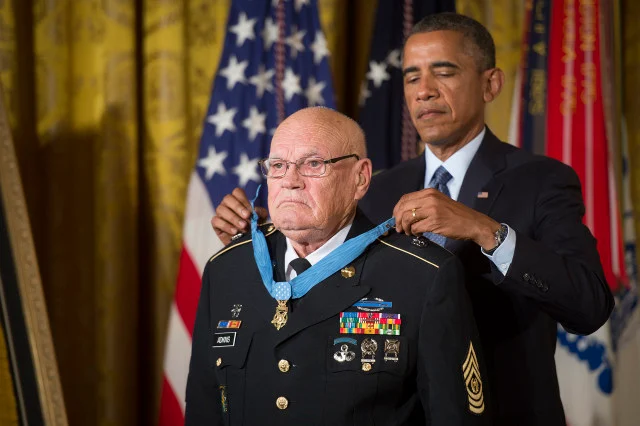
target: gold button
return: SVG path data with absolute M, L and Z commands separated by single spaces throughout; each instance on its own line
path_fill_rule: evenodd
M 341 275 L 345 278 L 350 278 L 354 276 L 356 271 L 354 267 L 352 266 L 347 266 L 349 267 L 342 268 L 341 271 Z
M 362 370 L 366 372 L 370 371 L 372 368 L 371 364 L 367 362 L 366 362 L 362 364 Z
M 218 358 L 216 361 L 216 366 L 220 367 L 222 364 L 222 358 Z
M 286 360 L 283 359 L 278 362 L 278 367 L 280 371 L 285 373 L 289 371 L 290 367 L 290 363 Z
M 280 396 L 282 397 L 278 397 L 276 401 L 276 405 L 279 409 L 284 410 L 288 407 L 288 402 L 287 398 Z

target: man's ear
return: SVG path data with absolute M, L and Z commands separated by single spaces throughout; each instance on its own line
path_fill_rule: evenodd
M 368 190 L 370 185 L 372 172 L 372 165 L 371 161 L 367 158 L 358 161 L 356 169 L 357 174 L 356 181 L 356 190 L 354 196 L 355 199 L 358 200 L 362 199 Z
M 502 89 L 504 82 L 505 77 L 503 71 L 499 68 L 493 68 L 483 72 L 483 76 L 485 83 L 483 97 L 485 103 L 489 103 L 493 101 L 500 93 Z

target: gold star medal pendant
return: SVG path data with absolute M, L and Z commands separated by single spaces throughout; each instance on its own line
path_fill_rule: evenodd
M 277 304 L 275 313 L 273 318 L 271 322 L 277 330 L 279 330 L 286 325 L 288 317 L 288 311 L 287 300 L 277 300 Z

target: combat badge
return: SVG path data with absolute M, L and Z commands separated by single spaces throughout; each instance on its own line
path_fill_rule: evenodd
M 471 412 L 477 414 L 482 414 L 484 411 L 484 402 L 481 378 L 477 359 L 472 342 L 470 345 L 468 353 L 462 367 L 465 384 L 467 390 L 469 406 L 468 407 Z
M 384 361 L 391 361 L 398 362 L 398 356 L 400 348 L 400 341 L 397 339 L 385 339 L 384 352 Z
M 387 302 L 380 298 L 374 298 L 370 299 L 364 298 L 359 301 L 353 305 L 355 307 L 359 310 L 363 311 L 372 312 L 376 312 L 381 311 L 386 308 L 392 308 L 392 302 Z

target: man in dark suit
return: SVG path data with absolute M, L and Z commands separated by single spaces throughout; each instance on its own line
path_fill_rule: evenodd
M 278 127 L 273 139 L 269 158 L 261 162 L 269 187 L 268 202 L 273 222 L 234 240 L 230 245 L 212 257 L 205 269 L 194 331 L 186 398 L 186 425 L 412 425 L 491 425 L 490 400 L 483 383 L 485 365 L 464 282 L 464 270 L 458 259 L 440 246 L 429 244 L 423 236 L 413 238 L 391 231 L 392 225 L 375 226 L 357 210 L 357 203 L 370 187 L 371 163 L 366 157 L 364 135 L 356 123 L 337 112 L 322 108 L 311 108 L 294 113 Z M 282 297 L 274 288 L 291 283 L 292 298 Z M 303 279 L 323 272 L 306 294 Z M 304 273 L 301 263 L 311 268 Z
M 405 99 L 414 124 L 426 147 L 424 155 L 376 176 L 360 207 L 375 222 L 394 214 L 398 231 L 414 235 L 426 234 L 435 243 L 443 245 L 461 259 L 465 268 L 467 284 L 487 361 L 497 425 L 565 425 L 565 420 L 559 393 L 554 357 L 557 322 L 578 335 L 592 333 L 605 323 L 613 307 L 613 299 L 604 277 L 594 238 L 582 222 L 584 210 L 579 180 L 572 169 L 554 160 L 530 154 L 499 141 L 484 124 L 484 106 L 500 93 L 504 78 L 502 71 L 495 66 L 495 47 L 491 36 L 481 24 L 465 16 L 449 13 L 428 16 L 416 25 L 404 46 L 403 65 Z M 242 229 L 246 203 L 240 191 L 236 189 L 216 211 L 212 224 L 224 241 L 233 230 Z

